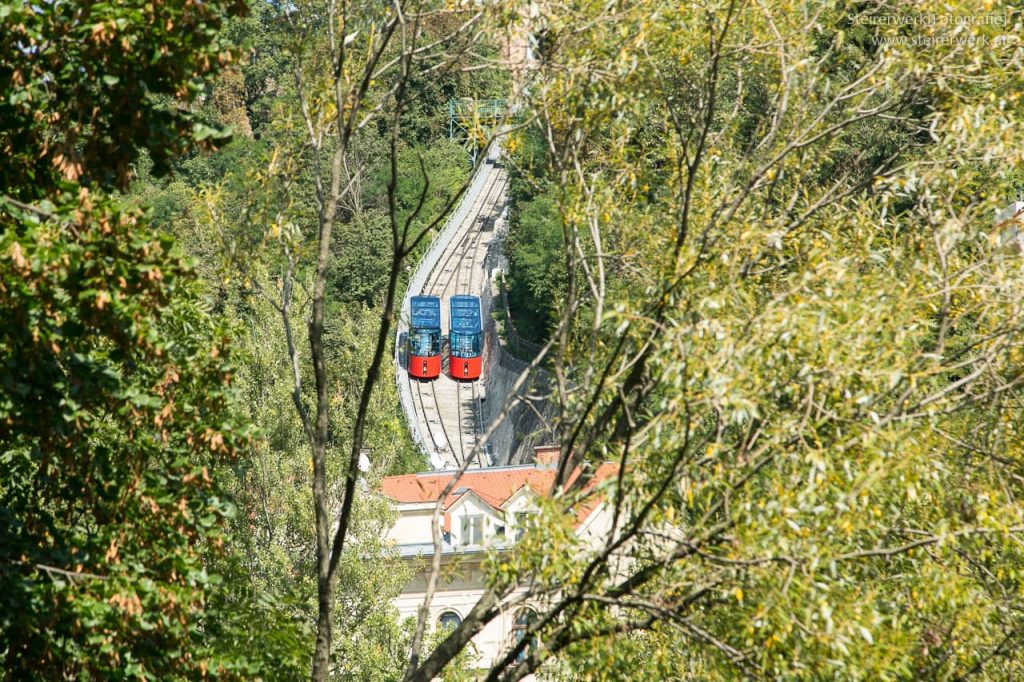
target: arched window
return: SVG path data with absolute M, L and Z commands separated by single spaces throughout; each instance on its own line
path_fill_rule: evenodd
M 513 646 L 518 645 L 527 635 L 527 631 L 530 625 L 535 621 L 537 616 L 536 612 L 528 608 L 523 608 L 517 613 L 513 628 Z M 532 635 L 527 645 L 517 654 L 516 659 L 517 662 L 524 660 L 527 654 L 532 647 L 536 645 L 536 635 Z
M 454 629 L 460 625 L 462 621 L 461 617 L 454 611 L 449 610 L 441 613 L 438 620 L 439 628 L 442 630 L 450 630 Z

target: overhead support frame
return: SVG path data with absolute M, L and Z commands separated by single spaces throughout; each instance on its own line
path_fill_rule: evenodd
M 475 165 L 480 151 L 494 132 L 500 128 L 509 116 L 510 110 L 507 99 L 498 99 L 451 98 L 448 103 L 448 139 L 461 141 L 470 157 L 471 163 Z

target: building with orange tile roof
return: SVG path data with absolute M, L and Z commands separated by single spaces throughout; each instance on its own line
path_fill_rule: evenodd
M 442 502 L 442 575 L 431 603 L 429 626 L 440 627 L 457 624 L 470 610 L 484 591 L 483 561 L 489 551 L 507 551 L 526 532 L 530 516 L 536 512 L 538 499 L 550 494 L 556 473 L 557 450 L 538 448 L 534 464 L 468 470 L 460 476 Z M 429 559 L 434 553 L 432 523 L 436 503 L 456 473 L 452 471 L 437 471 L 389 477 L 381 480 L 381 493 L 397 503 L 398 517 L 387 537 L 394 542 L 400 555 L 410 561 L 420 561 L 414 577 L 395 601 L 401 616 L 415 618 L 423 602 L 429 570 Z M 611 523 L 599 486 L 617 473 L 618 465 L 607 463 L 599 466 L 581 488 L 583 493 L 570 511 L 574 516 L 574 526 L 580 538 L 603 537 Z M 532 612 L 528 606 L 503 614 L 487 625 L 473 640 L 478 666 L 487 667 L 513 644 Z M 568 477 L 571 483 L 581 472 L 575 471 Z

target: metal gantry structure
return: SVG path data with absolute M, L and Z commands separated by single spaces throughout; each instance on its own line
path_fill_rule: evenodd
M 448 129 L 449 139 L 460 140 L 470 156 L 471 162 L 475 165 L 479 153 L 486 142 L 507 119 L 510 112 L 508 101 L 503 99 L 452 98 L 448 104 Z

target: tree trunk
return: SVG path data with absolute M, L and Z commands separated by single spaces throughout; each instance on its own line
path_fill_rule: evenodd
M 316 639 L 313 660 L 311 679 L 315 682 L 323 682 L 327 679 L 330 663 L 330 656 L 332 637 L 332 613 L 331 602 L 333 598 L 333 590 L 329 580 L 325 577 L 321 577 L 319 581 L 318 597 L 318 613 Z

